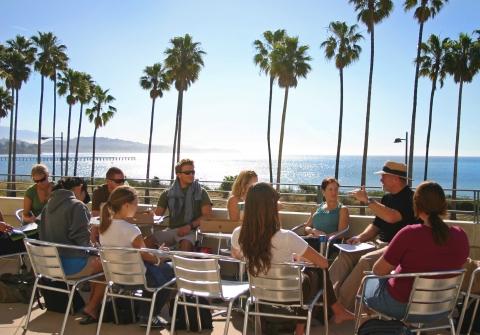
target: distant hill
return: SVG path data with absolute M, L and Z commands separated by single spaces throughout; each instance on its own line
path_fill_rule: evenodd
M 37 132 L 26 130 L 17 129 L 17 139 L 18 139 L 25 142 L 36 142 L 38 138 Z M 9 131 L 10 127 L 6 126 L 0 126 L 0 139 L 8 139 L 9 137 Z M 3 122 L 2 120 L 2 124 L 7 124 Z
M 99 153 L 126 152 L 133 153 L 146 152 L 148 148 L 147 144 L 131 141 L 101 137 L 97 137 L 96 142 L 96 152 Z M 17 141 L 17 153 L 22 154 L 37 154 L 37 145 L 32 143 L 28 143 L 24 141 Z M 93 138 L 91 137 L 81 137 L 80 140 L 79 153 L 92 153 Z M 42 152 L 51 154 L 53 146 L 53 140 L 48 140 L 42 143 Z M 2 138 L 0 141 L 0 154 L 8 154 L 8 139 Z M 161 145 L 152 145 L 152 152 L 170 152 L 170 147 Z M 76 138 L 70 139 L 70 152 L 75 152 L 76 144 Z M 60 140 L 56 140 L 56 151 L 60 150 L 61 142 Z M 66 141 L 64 138 L 64 150 L 66 150 Z

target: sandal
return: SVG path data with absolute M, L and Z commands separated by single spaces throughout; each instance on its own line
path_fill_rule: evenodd
M 88 314 L 84 313 L 85 314 L 86 314 L 84 318 L 83 318 L 78 322 L 82 325 L 86 325 L 99 322 L 98 321 L 98 318 L 94 318 L 94 317 Z

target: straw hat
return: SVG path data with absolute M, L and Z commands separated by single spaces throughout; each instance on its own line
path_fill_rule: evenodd
M 405 164 L 392 161 L 386 161 L 382 169 L 382 170 L 375 172 L 375 174 L 387 174 L 397 176 L 404 179 L 412 179 L 407 177 L 407 165 Z

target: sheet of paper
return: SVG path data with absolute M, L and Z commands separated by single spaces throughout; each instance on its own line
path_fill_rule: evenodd
M 363 251 L 371 249 L 374 249 L 375 247 L 374 245 L 367 243 L 360 243 L 358 244 L 334 244 L 334 246 L 335 246 L 342 251 L 349 252 L 356 252 Z

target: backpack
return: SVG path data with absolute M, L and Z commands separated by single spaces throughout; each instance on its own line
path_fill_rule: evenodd
M 35 278 L 32 272 L 27 272 L 25 273 L 17 274 L 5 273 L 0 276 L 0 302 L 5 303 L 14 303 L 19 302 L 23 303 L 28 304 L 32 293 Z
M 183 305 L 178 305 L 177 310 L 175 322 L 175 330 L 185 330 L 187 329 L 185 317 L 185 309 Z M 200 308 L 200 317 L 201 321 L 202 329 L 213 329 L 212 316 L 211 310 L 204 308 Z M 190 331 L 198 332 L 199 328 L 197 317 L 196 308 L 197 307 L 187 306 L 187 310 L 189 321 L 190 327 Z M 199 303 L 201 304 L 210 305 L 207 299 L 199 296 Z M 186 299 L 189 302 L 196 302 L 194 297 L 187 296 Z M 172 302 L 170 305 L 170 316 L 172 316 L 174 303 Z
M 410 335 L 414 334 L 400 321 L 396 320 L 369 319 L 361 325 L 358 331 L 358 335 Z
M 60 313 L 65 313 L 67 307 L 68 301 L 68 294 L 61 292 L 44 289 L 40 289 L 41 294 L 44 298 L 47 310 Z M 72 303 L 72 306 L 75 313 L 79 311 L 83 308 L 85 304 L 83 299 L 78 291 L 75 291 Z M 47 286 L 64 289 L 68 289 L 66 283 L 59 281 L 55 281 L 45 278 L 41 278 L 39 282 L 41 284 Z

